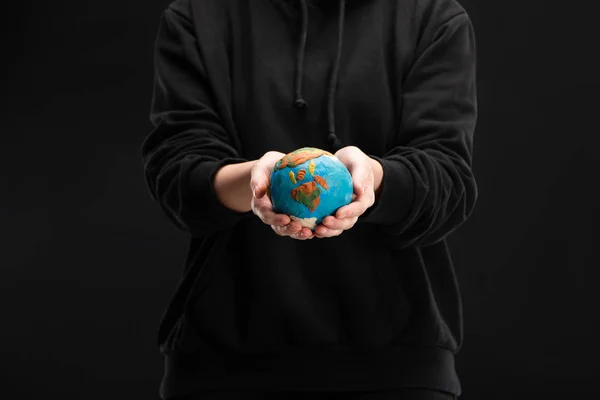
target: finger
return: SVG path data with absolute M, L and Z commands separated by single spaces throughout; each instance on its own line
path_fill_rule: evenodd
M 359 217 L 341 218 L 343 219 L 336 218 L 332 216 L 328 216 L 323 220 L 322 224 L 326 227 L 330 229 L 337 230 L 347 230 L 352 228 L 357 221 Z
M 301 224 L 295 221 L 292 221 L 292 222 L 284 226 L 279 226 L 271 225 L 272 228 L 275 232 L 276 233 L 281 236 L 288 236 L 300 233 L 302 231 L 302 227 Z
M 331 237 L 338 236 L 344 231 L 342 230 L 338 230 L 330 229 L 322 225 L 318 225 L 315 229 L 315 235 L 319 238 L 327 238 Z
M 301 231 L 295 234 L 289 236 L 292 238 L 298 240 L 309 240 L 314 238 L 315 236 L 314 234 L 309 228 L 303 227 Z
M 362 202 L 360 199 L 347 205 L 341 208 L 336 212 L 335 217 L 338 219 L 344 219 L 357 217 L 361 215 L 365 212 L 367 208 L 367 203 L 363 200 Z
M 304 227 L 302 229 L 303 238 L 304 237 L 308 239 L 311 239 L 315 237 L 315 234 L 310 228 Z
M 291 236 L 300 232 L 300 230 L 296 230 L 298 231 L 292 229 L 287 226 L 280 227 L 280 226 L 271 225 L 271 227 L 276 234 L 283 237 Z
M 273 211 L 271 202 L 267 198 L 257 199 L 253 199 L 252 204 L 252 209 L 255 214 L 260 218 L 262 222 L 268 225 L 284 226 L 288 225 L 291 221 L 290 217 L 285 214 L 279 214 Z
M 339 208 L 336 212 L 335 217 L 339 219 L 348 218 L 358 217 L 364 213 L 369 207 L 373 206 L 375 199 L 374 193 L 371 189 L 367 189 L 364 194 L 357 197 L 355 201 L 345 206 Z
M 292 238 L 298 240 L 309 240 L 315 237 L 314 233 L 310 229 L 306 227 L 302 227 L 302 229 L 296 233 L 295 233 L 289 236 Z

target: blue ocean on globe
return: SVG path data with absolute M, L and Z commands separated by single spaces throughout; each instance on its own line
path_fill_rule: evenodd
M 353 191 L 352 178 L 345 165 L 329 152 L 317 148 L 305 147 L 288 154 L 276 163 L 270 176 L 269 195 L 275 212 L 289 215 L 293 219 L 298 221 L 304 226 L 313 230 L 326 216 L 335 214 L 337 209 L 351 202 Z

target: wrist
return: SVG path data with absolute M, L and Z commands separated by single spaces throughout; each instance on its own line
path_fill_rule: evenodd
M 378 197 L 380 193 L 384 174 L 383 167 L 379 161 L 375 159 L 369 157 L 370 162 L 374 177 L 374 190 L 376 198 Z
M 250 179 L 251 171 L 258 160 L 247 161 L 247 162 L 231 164 L 226 165 L 220 168 L 215 174 L 213 183 L 214 189 L 218 199 L 222 204 L 231 209 L 238 212 L 246 212 L 251 210 L 251 199 L 252 195 L 250 187 Z

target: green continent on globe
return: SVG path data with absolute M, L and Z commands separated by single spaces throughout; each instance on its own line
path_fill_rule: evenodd
M 311 212 L 315 210 L 318 206 L 320 202 L 321 189 L 317 187 L 316 182 L 312 181 L 303 184 L 292 190 L 291 197 L 296 201 L 306 206 Z

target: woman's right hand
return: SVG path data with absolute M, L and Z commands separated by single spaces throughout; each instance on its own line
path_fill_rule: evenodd
M 270 175 L 276 162 L 287 154 L 275 151 L 269 151 L 262 156 L 256 163 L 251 171 L 250 186 L 253 193 L 251 204 L 252 211 L 260 218 L 263 223 L 270 225 L 274 232 L 281 236 L 288 236 L 294 239 L 300 240 L 313 239 L 314 233 L 308 228 L 304 227 L 297 221 L 293 221 L 287 214 L 278 214 L 273 211 L 271 202 L 269 198 L 266 194 Z

